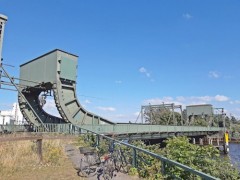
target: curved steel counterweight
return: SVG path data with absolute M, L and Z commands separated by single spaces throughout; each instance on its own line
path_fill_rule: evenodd
M 71 123 L 75 125 L 80 125 L 91 124 L 95 125 L 100 124 L 116 124 L 112 122 L 99 116 L 89 112 L 82 107 L 78 100 L 76 96 L 77 63 L 78 56 L 74 55 L 58 49 L 57 49 L 50 52 L 28 62 L 24 64 L 20 65 L 20 79 L 25 79 L 20 81 L 20 85 L 26 86 L 20 90 L 25 97 L 24 99 L 20 94 L 18 97 L 20 108 L 23 115 L 26 120 L 35 125 L 38 126 L 42 123 Z M 40 104 L 39 99 L 39 95 L 43 92 L 49 91 L 53 90 L 54 94 L 54 98 L 58 111 L 62 118 L 57 117 L 49 114 L 45 112 Z M 32 108 L 28 107 L 31 106 Z

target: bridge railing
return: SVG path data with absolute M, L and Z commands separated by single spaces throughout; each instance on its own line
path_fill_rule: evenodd
M 82 128 L 83 127 L 76 126 L 80 131 L 81 132 L 85 131 L 83 132 L 91 133 L 97 136 L 96 140 L 100 140 L 100 136 L 101 137 L 113 143 L 117 143 L 123 146 L 125 146 L 131 149 L 132 149 L 132 166 L 137 168 L 137 154 L 140 152 L 151 156 L 161 161 L 161 170 L 162 174 L 166 174 L 167 173 L 165 170 L 167 166 L 177 167 L 184 171 L 188 172 L 193 175 L 200 177 L 203 179 L 208 180 L 218 180 L 218 178 L 212 176 L 204 173 L 182 164 L 155 153 L 149 151 L 133 145 L 110 137 L 103 134 L 100 134 L 90 130 Z M 175 175 L 170 174 L 169 175 L 174 177 L 174 179 L 182 179 L 174 176 Z M 96 143 L 99 144 L 99 143 L 100 142 Z
M 167 166 L 176 167 L 177 167 L 183 171 L 189 172 L 190 174 L 201 177 L 202 179 L 211 180 L 215 180 L 218 179 L 214 177 L 177 162 L 166 158 L 166 157 L 160 155 L 141 148 L 118 140 L 105 135 L 98 132 L 104 132 L 100 130 L 105 127 L 109 128 L 103 130 L 106 131 L 110 132 L 111 128 L 120 128 L 114 130 L 121 133 L 125 133 L 130 131 L 129 127 L 132 127 L 127 125 L 122 125 L 121 128 L 117 126 L 113 127 L 109 126 L 108 127 L 103 125 L 92 127 L 94 126 L 89 126 L 89 129 L 87 128 L 88 126 L 77 126 L 70 124 L 45 124 L 49 131 L 49 132 L 53 132 L 73 134 L 80 134 L 91 133 L 95 135 L 97 140 L 100 140 L 100 136 L 101 137 L 109 141 L 117 143 L 123 146 L 125 146 L 131 149 L 132 153 L 132 165 L 133 167 L 137 167 L 137 159 L 138 155 L 137 154 L 141 152 L 145 154 L 149 155 L 161 161 L 161 167 L 159 167 L 161 170 L 162 174 L 168 173 L 165 171 Z M 7 125 L 9 126 L 2 126 L 2 129 L 3 128 L 10 131 L 18 131 L 22 130 L 31 129 L 36 132 L 45 132 L 46 128 L 39 126 L 40 127 L 24 126 L 18 126 L 18 127 L 13 125 L 11 126 Z M 145 130 L 151 131 L 159 131 L 163 129 L 169 131 L 174 132 L 177 130 L 188 131 L 188 128 L 182 127 L 170 126 L 172 127 L 166 126 L 168 127 L 161 126 L 157 127 L 152 125 L 147 125 Z M 213 130 L 216 131 L 220 128 L 205 128 L 201 129 L 201 127 L 193 127 L 192 131 L 195 130 L 199 131 L 203 130 L 204 131 L 209 130 L 209 131 Z M 141 125 L 134 125 L 135 127 L 136 128 L 134 132 L 141 132 L 143 131 L 142 127 L 144 127 Z M 174 179 L 179 179 L 181 178 L 176 178 L 173 174 Z M 126 128 L 128 129 L 124 130 L 122 128 Z
M 216 132 L 222 130 L 222 128 L 216 127 L 212 127 L 190 126 L 172 126 L 160 125 L 138 124 L 118 124 L 116 125 L 82 125 L 81 127 L 84 132 L 83 128 L 84 129 L 87 129 L 100 134 L 115 134 L 144 133 L 148 133 L 171 132 Z M 61 124 L 45 123 L 45 128 L 42 126 L 36 127 L 38 126 L 22 125 L 0 125 L 0 131 L 4 129 L 5 130 L 12 132 L 23 131 L 27 131 L 46 132 L 50 132 L 67 133 L 74 134 L 74 133 L 79 131 L 77 126 L 67 123 Z

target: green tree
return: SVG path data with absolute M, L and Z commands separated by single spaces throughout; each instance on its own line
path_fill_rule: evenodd
M 163 150 L 163 154 L 170 159 L 174 160 L 181 163 L 203 172 L 222 179 L 239 179 L 240 177 L 238 170 L 234 167 L 232 167 L 231 163 L 228 161 L 221 158 L 219 152 L 216 148 L 211 145 L 207 146 L 201 146 L 190 144 L 188 138 L 186 137 L 176 137 L 169 139 L 166 141 L 167 145 L 165 149 Z M 185 172 L 182 171 L 177 168 L 173 167 L 169 167 L 168 170 L 171 173 L 177 174 L 177 176 L 183 179 L 188 179 L 194 178 L 189 173 Z
M 149 107 L 148 109 L 145 109 L 144 116 L 147 122 L 151 124 L 166 125 L 181 125 L 182 121 L 181 114 L 177 112 L 172 112 L 170 109 L 166 108 L 153 108 Z
M 189 143 L 189 139 L 186 137 L 174 137 L 166 140 L 166 147 L 162 149 L 159 148 L 159 144 L 151 145 L 147 145 L 140 141 L 136 141 L 132 143 L 137 146 L 155 153 L 166 157 L 169 159 L 174 160 L 182 164 L 184 164 L 192 168 L 221 179 L 226 180 L 230 179 L 235 180 L 240 179 L 240 175 L 237 169 L 231 165 L 230 161 L 223 159 L 220 155 L 219 151 L 213 146 L 202 146 L 196 145 Z M 169 174 L 171 174 L 181 179 L 201 179 L 198 177 L 180 169 L 169 165 L 167 165 L 165 171 L 167 175 L 161 175 L 160 169 L 161 165 L 161 162 L 151 156 L 147 155 L 143 153 L 138 153 L 138 173 L 140 177 L 148 179 L 173 179 Z

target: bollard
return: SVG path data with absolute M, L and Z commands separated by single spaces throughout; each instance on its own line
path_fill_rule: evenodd
M 224 150 L 224 153 L 227 154 L 229 153 L 229 135 L 227 130 L 224 134 L 224 142 L 223 146 Z

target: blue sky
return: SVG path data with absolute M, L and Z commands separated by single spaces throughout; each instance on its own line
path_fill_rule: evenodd
M 44 0 L 40 1 L 34 0 L 0 0 L 0 13 L 7 15 L 9 19 L 6 26 L 3 50 L 4 63 L 14 65 L 16 68 L 8 68 L 9 73 L 13 76 L 19 77 L 19 65 L 47 52 L 57 48 L 79 55 L 78 68 L 77 93 L 82 105 L 90 111 L 114 121 L 120 121 L 124 122 L 135 121 L 142 105 L 150 103 L 155 104 L 168 103 L 172 102 L 184 105 L 209 103 L 217 107 L 224 107 L 227 113 L 240 117 L 239 77 L 240 57 L 240 1 L 202 0 L 193 1 L 181 0 L 164 1 L 156 0 L 105 0 L 99 1 L 87 0 Z M 7 109 L 9 104 L 17 101 L 17 93 L 0 90 L 0 109 Z M 49 111 L 53 111 L 50 98 L 48 106 Z

